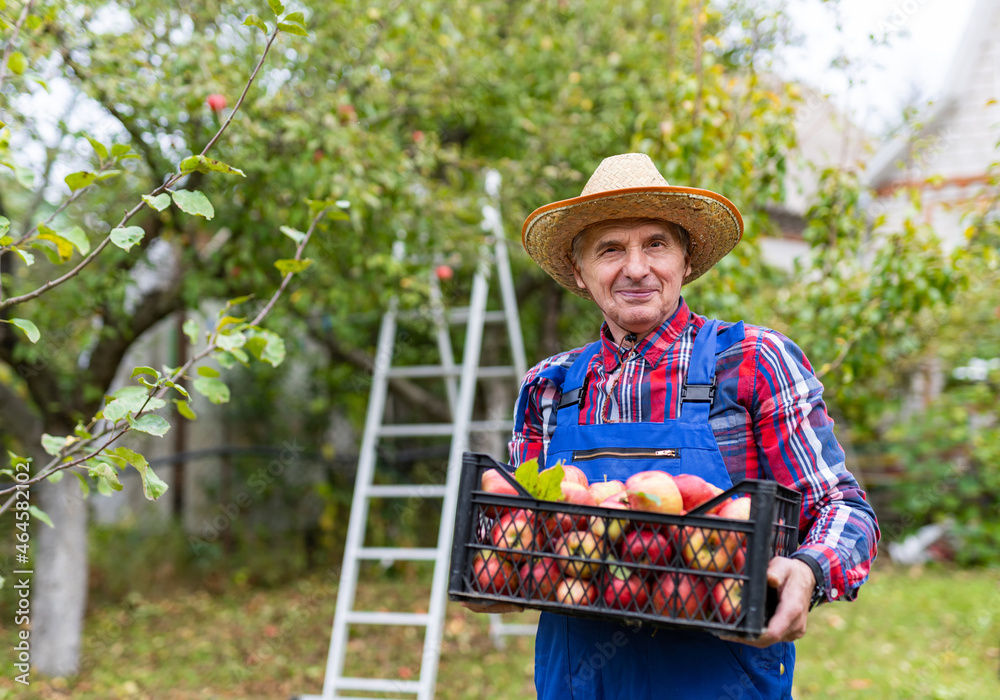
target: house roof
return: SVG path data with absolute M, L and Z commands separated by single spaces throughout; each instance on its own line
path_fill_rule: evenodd
M 897 164 L 905 158 L 907 150 L 915 139 L 932 133 L 952 114 L 959 101 L 959 96 L 972 75 L 975 63 L 982 50 L 983 42 L 989 39 L 993 16 L 1000 10 L 1000 4 L 993 0 L 976 0 L 958 46 L 958 50 L 953 58 L 943 84 L 944 91 L 940 98 L 927 108 L 917 121 L 920 128 L 916 131 L 902 131 L 884 144 L 870 160 L 866 169 L 869 186 L 876 188 L 888 184 L 897 172 Z

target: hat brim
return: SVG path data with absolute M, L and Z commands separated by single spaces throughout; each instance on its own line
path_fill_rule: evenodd
M 590 300 L 590 294 L 577 286 L 572 266 L 571 253 L 573 238 L 586 227 L 601 221 L 625 218 L 649 218 L 673 222 L 686 229 L 690 237 L 690 255 L 691 273 L 682 281 L 685 285 L 701 276 L 732 250 L 742 237 L 744 226 L 742 217 L 735 205 L 723 196 L 707 190 L 673 186 L 658 186 L 620 189 L 596 193 L 551 203 L 536 210 L 527 218 L 522 229 L 522 244 L 532 259 L 560 284 L 575 294 Z

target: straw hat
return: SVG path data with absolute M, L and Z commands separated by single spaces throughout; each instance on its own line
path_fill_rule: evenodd
M 609 157 L 603 160 L 578 197 L 549 204 L 536 210 L 527 218 L 522 230 L 522 242 L 529 255 L 554 279 L 575 294 L 590 299 L 590 294 L 576 285 L 571 260 L 572 240 L 581 230 L 594 223 L 607 220 L 636 217 L 657 219 L 680 224 L 690 235 L 691 273 L 683 280 L 684 285 L 701 276 L 734 248 L 743 234 L 743 220 L 736 206 L 723 196 L 707 190 L 669 185 L 646 154 L 632 153 Z

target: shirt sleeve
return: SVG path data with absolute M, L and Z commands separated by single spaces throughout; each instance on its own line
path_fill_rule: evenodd
M 570 366 L 581 350 L 577 349 L 551 357 L 541 362 L 528 371 L 522 382 L 514 412 L 514 431 L 508 447 L 512 468 L 516 469 L 523 462 L 537 458 L 540 469 L 545 468 L 545 459 L 549 442 L 555 430 L 557 409 L 562 393 L 561 385 L 549 378 L 551 368 Z
M 799 525 L 801 547 L 795 554 L 809 557 L 819 564 L 824 574 L 823 586 L 826 600 L 854 600 L 861 585 L 867 580 L 880 535 L 876 516 L 857 480 L 846 468 L 844 453 L 833 432 L 834 425 L 822 398 L 823 388 L 801 350 L 790 339 L 769 330 L 757 338 L 756 370 L 752 395 L 754 406 L 754 433 L 759 460 L 770 477 L 803 494 Z

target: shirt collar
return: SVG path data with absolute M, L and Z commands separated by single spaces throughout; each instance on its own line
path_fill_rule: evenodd
M 690 321 L 692 316 L 691 311 L 682 296 L 677 309 L 672 316 L 655 329 L 635 346 L 635 352 L 641 354 L 650 367 L 656 367 L 674 341 L 678 339 Z M 611 372 L 617 367 L 621 359 L 618 345 L 614 340 L 607 323 L 603 322 L 601 329 L 601 338 L 602 342 L 601 357 L 606 371 Z

